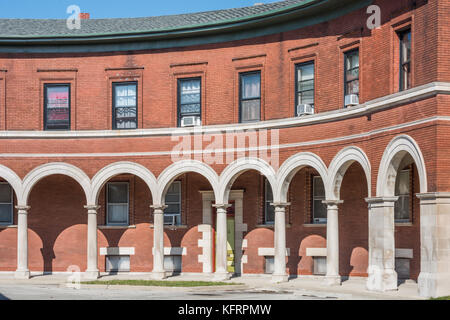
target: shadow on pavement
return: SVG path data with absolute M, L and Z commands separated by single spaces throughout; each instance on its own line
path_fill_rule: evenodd
M 0 301 L 9 300 L 11 300 L 9 298 L 0 293 Z

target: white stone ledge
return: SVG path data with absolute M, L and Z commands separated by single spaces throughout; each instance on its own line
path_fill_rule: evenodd
M 275 249 L 273 248 L 258 248 L 258 256 L 275 256 Z M 290 256 L 290 248 L 286 248 L 286 256 Z
M 413 249 L 396 249 L 395 252 L 395 256 L 396 258 L 413 259 Z
M 185 247 L 164 247 L 164 254 L 165 256 L 174 255 L 179 255 L 186 256 L 187 254 L 187 248 Z M 152 248 L 152 253 L 154 256 L 154 248 Z
M 327 255 L 327 248 L 307 248 L 306 251 L 306 256 L 311 257 L 326 257 Z
M 133 247 L 104 247 L 100 248 L 100 254 L 101 256 L 112 255 L 116 256 L 127 255 L 135 255 L 135 248 Z
M 133 137 L 156 136 L 170 136 L 174 134 L 178 135 L 207 134 L 215 133 L 228 130 L 248 130 L 279 129 L 289 127 L 307 126 L 320 123 L 324 123 L 348 119 L 364 115 L 388 108 L 407 103 L 409 103 L 439 94 L 450 94 L 450 82 L 432 82 L 427 84 L 404 91 L 396 93 L 375 99 L 355 107 L 335 110 L 304 117 L 270 120 L 247 124 L 236 123 L 223 125 L 214 125 L 190 128 L 169 128 L 126 130 L 102 130 L 94 131 L 90 130 L 82 131 L 55 132 L 43 131 L 4 131 L 0 132 L 0 139 L 7 139 L 22 138 L 30 139 L 83 138 Z

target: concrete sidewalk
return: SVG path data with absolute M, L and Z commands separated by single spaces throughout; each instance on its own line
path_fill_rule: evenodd
M 286 283 L 282 283 L 274 284 L 270 282 L 271 278 L 267 275 L 245 275 L 238 277 L 233 277 L 229 282 L 238 283 L 242 285 L 232 286 L 188 287 L 161 287 L 127 286 L 87 285 L 82 285 L 83 289 L 127 290 L 150 291 L 163 291 L 208 292 L 220 290 L 222 292 L 254 291 L 272 293 L 290 293 L 307 297 L 329 298 L 331 297 L 343 300 L 408 300 L 423 299 L 418 294 L 418 290 L 417 283 L 410 280 L 400 284 L 397 291 L 385 292 L 371 292 L 366 290 L 366 278 L 353 278 L 343 281 L 342 285 L 330 287 L 323 284 L 323 277 L 304 277 L 291 279 Z M 16 280 L 12 273 L 4 273 L 0 275 L 0 285 L 48 285 L 66 288 L 70 274 L 34 275 L 28 280 Z M 111 275 L 103 274 L 99 280 L 101 281 L 114 280 L 151 280 L 151 273 L 143 274 L 125 274 Z M 212 275 L 196 274 L 183 274 L 169 277 L 166 281 L 214 281 Z M 81 277 L 82 282 L 86 280 Z

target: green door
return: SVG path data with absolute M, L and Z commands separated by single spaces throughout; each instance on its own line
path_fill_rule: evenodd
M 227 271 L 231 273 L 235 273 L 235 257 L 234 253 L 235 249 L 235 220 L 234 216 L 231 216 L 227 217 Z

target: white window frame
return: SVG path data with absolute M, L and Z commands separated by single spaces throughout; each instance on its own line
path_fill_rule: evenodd
M 313 224 L 326 224 L 327 222 L 327 218 L 316 218 L 315 215 L 315 202 L 319 200 L 325 201 L 325 195 L 321 197 L 316 197 L 315 194 L 315 182 L 317 179 L 321 179 L 322 181 L 322 183 L 324 183 L 322 177 L 320 176 L 313 176 L 312 183 L 312 216 Z
M 106 221 L 106 225 L 111 226 L 129 226 L 129 213 L 130 207 L 129 203 L 130 197 L 129 183 L 127 182 L 108 182 L 106 186 L 106 208 L 107 214 Z M 127 187 L 127 219 L 126 223 L 114 223 L 109 221 L 109 206 L 112 205 L 122 205 L 125 203 L 109 203 L 109 185 L 111 185 L 113 184 L 117 185 L 118 184 L 126 185 Z
M 177 202 L 169 202 L 165 201 L 166 206 L 167 205 L 174 204 L 178 204 L 180 210 L 178 214 L 168 214 L 164 213 L 164 225 L 175 226 L 177 225 L 176 220 L 177 220 L 176 217 L 179 216 L 180 218 L 180 223 L 181 221 L 181 208 L 182 202 L 181 204 L 182 196 L 182 190 L 181 181 L 175 181 L 171 183 L 174 184 L 179 184 L 179 191 L 180 189 L 178 200 Z M 166 223 L 165 220 L 166 217 L 171 217 L 173 218 L 172 223 Z M 168 191 L 166 194 L 166 198 L 168 193 Z
M 394 215 L 395 223 L 409 223 L 412 221 L 411 214 L 411 190 L 411 179 L 412 173 L 413 173 L 411 169 L 407 169 L 403 170 L 400 170 L 399 173 L 407 172 L 408 174 L 408 180 L 409 192 L 410 193 L 406 194 L 395 195 L 399 197 L 398 201 L 400 201 L 400 198 L 403 197 L 407 197 L 409 202 L 409 214 L 408 219 L 397 219 L 395 215 L 396 215 L 395 209 L 394 211 Z M 398 178 L 400 178 L 400 175 L 398 175 Z M 397 187 L 397 181 L 396 183 L 396 189 Z
M 272 205 L 270 204 L 273 203 L 273 199 L 269 200 L 266 198 L 268 198 L 267 195 L 268 187 L 271 187 L 269 182 L 267 178 L 265 178 L 264 181 L 264 215 L 264 224 L 269 225 L 274 225 L 275 223 L 275 221 L 268 221 L 267 217 L 268 211 L 268 207 Z M 273 189 L 272 191 L 272 197 L 273 195 Z
M 14 222 L 14 209 L 13 207 L 14 203 L 13 190 L 10 184 L 6 182 L 0 182 L 0 184 L 7 185 L 9 186 L 10 190 L 10 202 L 6 203 L 0 203 L 0 205 L 5 204 L 11 205 L 10 220 L 11 221 L 5 222 L 0 222 L 0 225 L 12 225 Z

